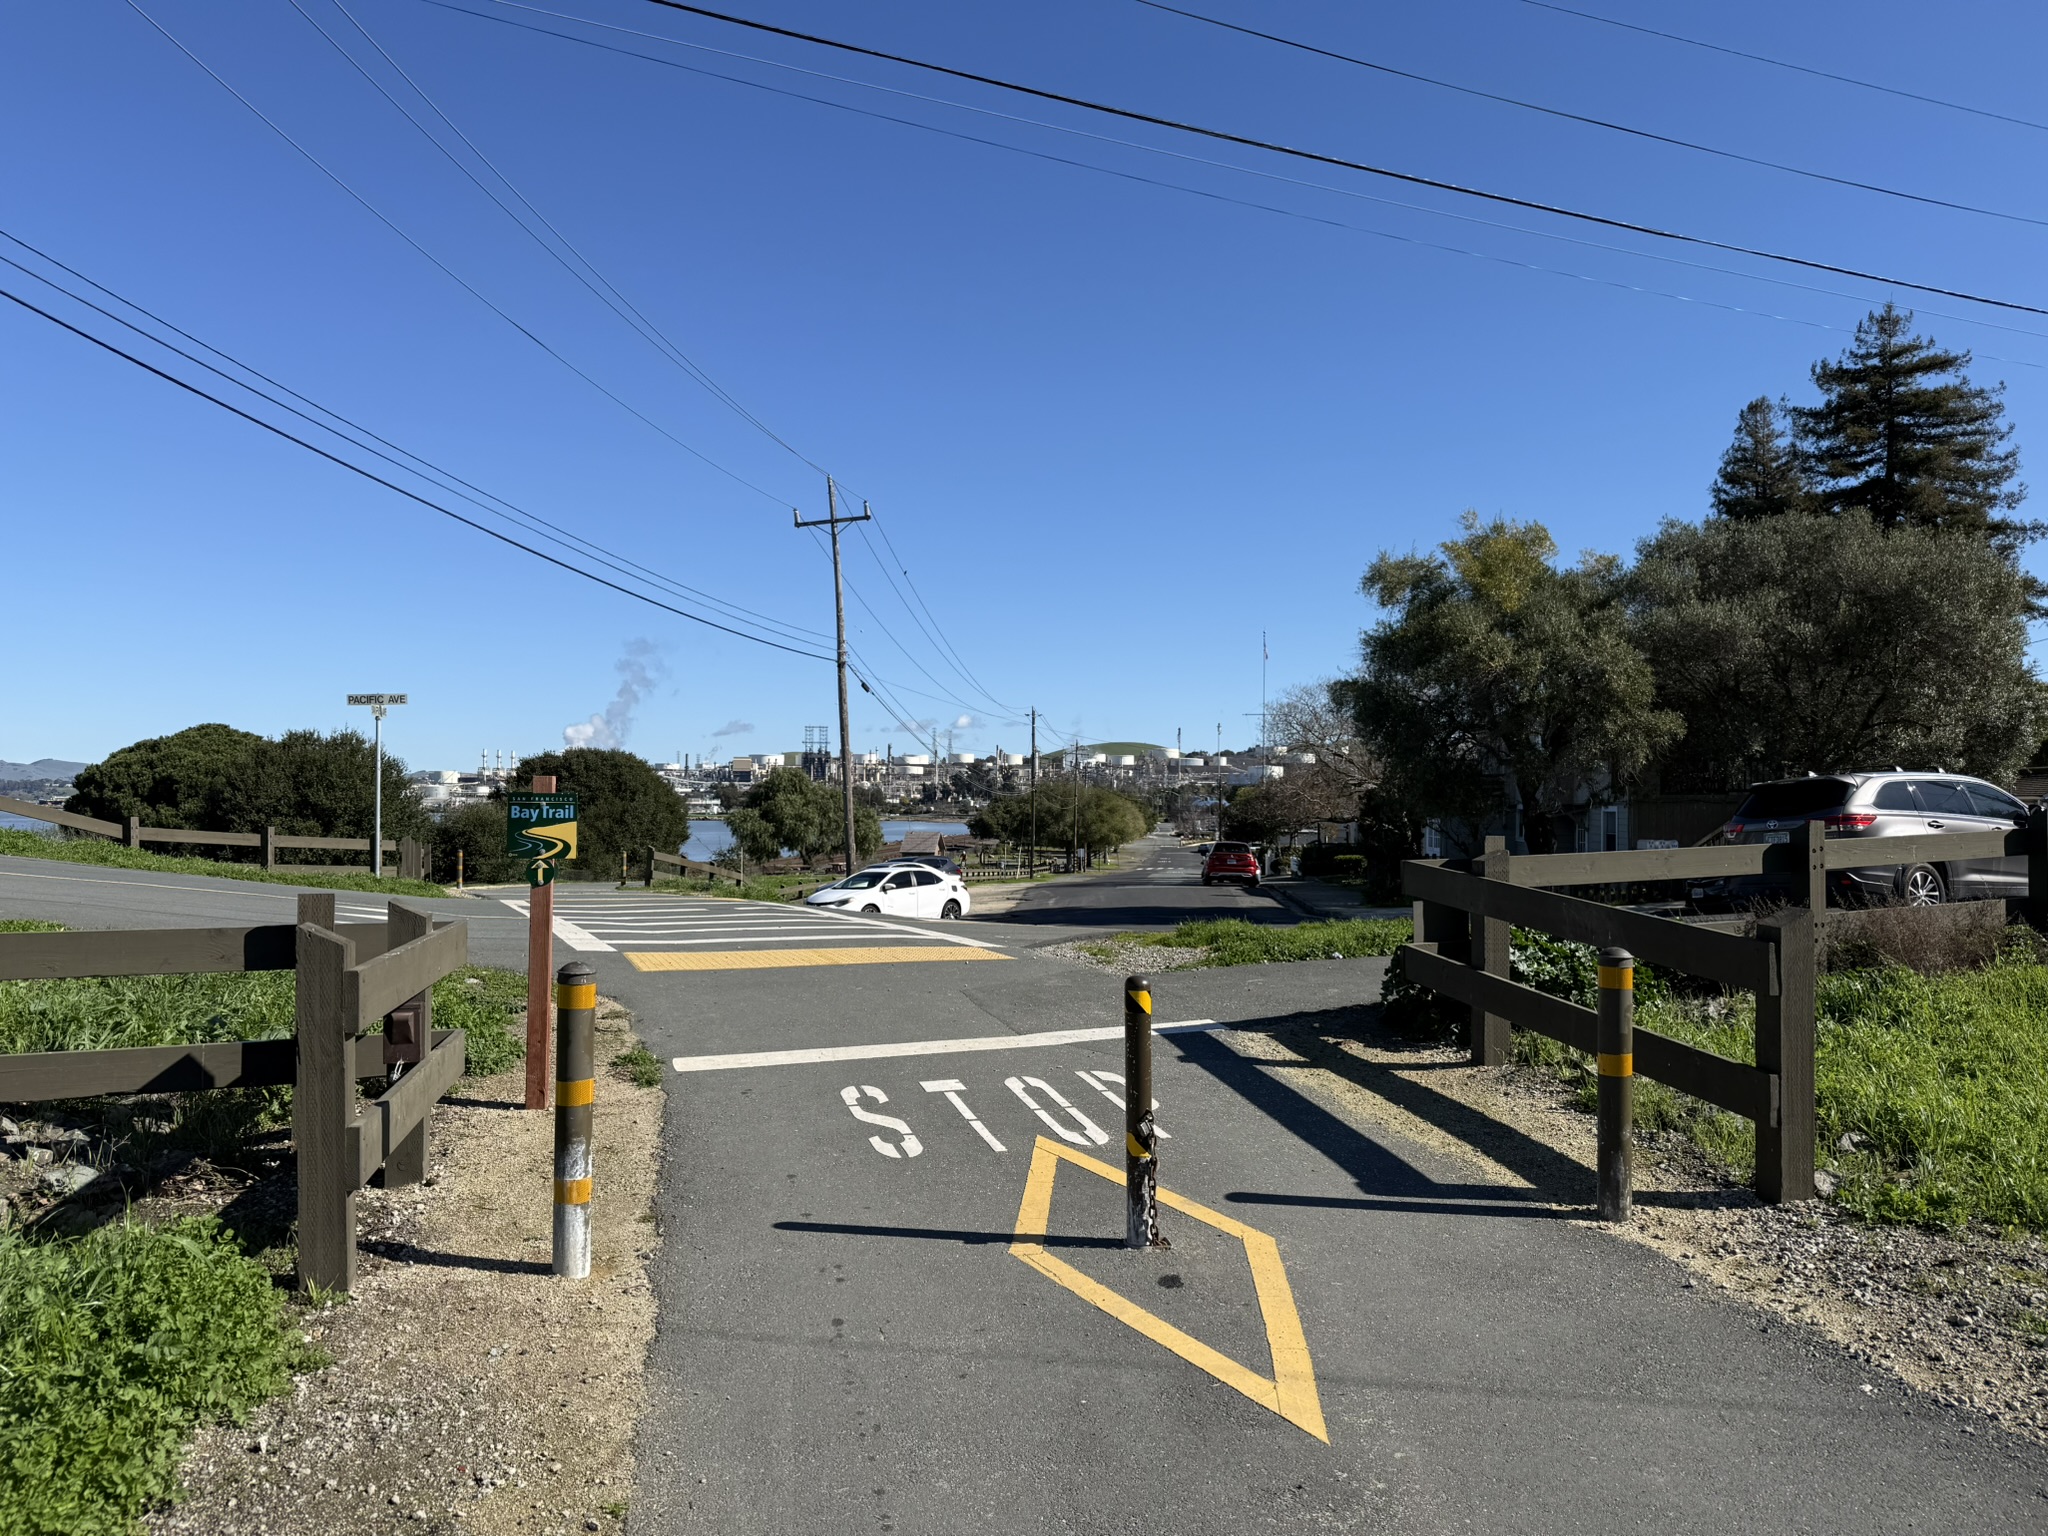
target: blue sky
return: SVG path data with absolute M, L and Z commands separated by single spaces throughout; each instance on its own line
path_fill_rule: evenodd
M 850 536 L 853 644 L 908 717 L 956 728 L 958 748 L 1022 747 L 1021 710 L 1038 705 L 1047 735 L 1250 741 L 1265 631 L 1274 690 L 1346 668 L 1370 614 L 1356 581 L 1376 552 L 1439 542 L 1465 507 L 1545 521 L 1565 549 L 1626 550 L 1665 516 L 1696 517 L 1741 403 L 1760 393 L 1806 396 L 1808 364 L 1839 351 L 1883 287 L 1677 249 L 1728 274 L 1645 259 L 1652 242 L 1113 123 L 620 0 L 560 0 L 551 10 L 1034 120 L 1028 124 L 467 0 L 457 4 L 1094 167 L 1086 170 L 541 36 L 416 0 L 345 0 L 388 53 L 660 331 L 803 458 L 764 437 L 602 307 L 451 166 L 290 5 L 142 0 L 158 21 L 447 267 L 669 435 L 659 433 L 537 348 L 320 173 L 120 0 L 77 0 L 0 20 L 0 227 L 403 447 L 672 579 L 808 631 L 830 631 L 830 568 L 788 511 L 823 512 L 822 464 L 874 509 L 971 682 L 915 628 L 863 535 Z M 0 759 L 94 758 L 130 740 L 213 718 L 263 732 L 348 723 L 347 691 L 409 691 L 389 739 L 416 766 L 468 766 L 482 749 L 538 750 L 614 703 L 623 659 L 649 669 L 625 742 L 650 756 L 793 748 L 808 723 L 836 723 L 831 666 L 722 635 L 564 575 L 229 417 L 9 304 L 0 311 L 0 516 L 11 579 Z M 733 0 L 745 14 L 1158 113 L 1613 215 L 2038 304 L 2043 227 L 1926 207 L 1642 142 L 1314 59 L 1117 0 L 1015 6 Z M 1405 8 L 1215 0 L 1206 9 L 1401 67 L 1814 169 L 2044 219 L 2043 132 L 1842 86 L 1500 0 Z M 2017 5 L 1816 4 L 1603 4 L 1608 14 L 2024 117 L 2036 106 L 2048 13 Z M 1979 380 L 2003 380 L 2029 469 L 2048 407 L 2048 320 L 1901 294 L 1940 340 L 1977 351 Z M 892 710 L 856 692 L 855 747 L 908 746 Z M 331 0 L 299 2 L 424 116 Z M 1055 131 L 1062 125 L 1316 183 L 1296 185 Z M 111 337 L 116 329 L 4 267 L 1 285 Z

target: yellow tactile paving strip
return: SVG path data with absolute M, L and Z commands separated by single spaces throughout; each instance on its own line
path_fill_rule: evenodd
M 1010 956 L 978 948 L 948 945 L 942 946 L 879 946 L 855 948 L 799 948 L 772 950 L 673 952 L 625 952 L 625 958 L 641 972 L 733 970 L 903 963 L 1008 960 Z

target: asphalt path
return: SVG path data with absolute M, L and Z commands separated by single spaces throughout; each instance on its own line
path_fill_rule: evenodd
M 1058 938 L 1228 914 L 1288 921 L 1271 894 L 1200 888 L 1191 856 L 1155 838 L 1118 871 L 1035 889 L 1012 911 L 962 923 L 892 923 L 888 936 L 846 921 L 777 941 L 781 907 L 683 901 L 647 912 L 647 897 L 564 888 L 560 904 L 595 947 L 557 939 L 556 956 L 589 962 L 658 1055 L 671 1060 L 660 1192 L 659 1314 L 630 1530 L 734 1536 L 849 1531 L 1066 1533 L 1299 1531 L 1624 1532 L 2003 1532 L 2041 1529 L 2048 1506 L 2048 1455 L 1961 1413 L 1911 1399 L 1814 1333 L 1702 1288 L 1667 1261 L 1358 1115 L 1324 1058 L 1296 1056 L 1273 1032 L 1342 1021 L 1377 992 L 1384 961 L 1337 961 L 1182 972 L 1154 978 L 1166 1251 L 1124 1251 L 1119 1182 L 1121 1129 L 1119 980 L 1036 952 Z M 290 889 L 0 861 L 0 915 L 45 916 L 83 926 L 288 920 Z M 434 903 L 502 932 L 489 946 L 515 944 L 524 918 L 501 900 Z M 649 969 L 636 954 L 743 955 L 726 969 Z
M 1169 1207 L 1166 1252 L 1122 1250 L 1122 1190 L 1077 1159 L 1121 1169 L 1119 981 L 1033 952 L 1053 935 L 1265 910 L 1268 896 L 1200 888 L 1190 856 L 1155 840 L 1117 874 L 1051 887 L 1005 918 L 956 925 L 1001 945 L 1002 961 L 663 975 L 587 954 L 659 1056 L 681 1058 L 670 1085 L 661 1194 L 660 1314 L 632 1527 L 659 1533 L 1292 1531 L 1719 1532 L 2015 1531 L 2042 1527 L 2048 1460 L 2039 1449 L 1903 1395 L 1819 1337 L 1706 1290 L 1659 1256 L 1359 1121 L 1309 1063 L 1274 1048 L 1270 1032 L 1371 999 L 1384 963 L 1344 961 L 1176 973 L 1155 978 L 1156 1019 L 1220 1024 L 1161 1034 L 1155 1046 L 1163 1187 L 1253 1236 Z M 1251 1256 L 1274 1239 L 1313 1380 L 1311 1412 Z M 1046 1215 L 1040 1255 L 1011 1252 L 1036 1195 Z

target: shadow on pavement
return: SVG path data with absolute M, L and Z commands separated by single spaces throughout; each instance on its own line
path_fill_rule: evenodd
M 1002 1232 L 805 1221 L 782 1221 L 773 1224 L 776 1230 L 840 1235 L 871 1236 L 956 1242 L 965 1245 L 1010 1244 L 1018 1240 L 1013 1231 Z M 1125 1245 L 1122 1238 L 1049 1235 L 1028 1239 L 1042 1247 L 1122 1249 Z

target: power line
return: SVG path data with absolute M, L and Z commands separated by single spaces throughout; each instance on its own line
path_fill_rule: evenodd
M 1811 180 L 1926 205 L 2040 227 L 2048 227 L 2048 219 L 1941 198 L 1804 168 L 1472 87 L 1410 71 L 1153 0 L 1133 0 L 1136 4 L 1224 30 L 1390 76 L 1568 121 Z
M 672 605 L 578 567 L 479 522 L 380 475 L 225 400 L 51 313 L 8 289 L 0 288 L 1 297 L 159 378 L 340 467 L 487 536 L 587 580 L 687 620 L 767 647 L 827 663 L 833 658 L 742 631 Z
M 489 0 L 494 5 L 883 94 L 1183 162 L 1451 221 L 1809 293 L 1873 303 L 1868 295 L 1477 216 L 1218 159 L 767 58 L 549 10 L 513 0 Z M 666 58 L 496 14 L 476 12 L 446 0 L 422 0 L 437 8 L 671 69 L 1012 154 L 1228 204 L 1452 254 L 1655 297 L 1831 331 L 1846 328 L 1495 255 L 1488 252 L 1419 239 L 1054 154 Z M 2045 334 L 1985 318 L 1916 306 L 1917 313 L 2041 339 Z M 2038 367 L 2024 360 L 1993 358 Z
M 1541 0 L 1519 0 L 1523 4 L 1588 21 L 1843 84 L 2035 130 L 2048 132 L 2048 124 L 1925 94 L 1918 93 L 1685 36 Z
M 884 522 L 877 518 L 875 525 L 906 583 L 939 634 L 951 665 L 973 689 L 999 709 L 1014 714 L 1016 707 L 1000 700 L 987 689 L 965 664 L 916 586 L 907 566 L 893 544 Z M 863 527 L 862 534 L 864 541 L 867 536 Z
M 572 265 L 482 181 L 300 4 L 300 0 L 290 0 L 291 5 L 368 83 L 539 246 L 627 324 L 716 399 L 775 444 L 821 474 L 824 470 L 771 428 L 727 390 L 656 325 L 545 215 L 379 42 L 341 0 L 331 0 L 344 17 L 425 104 L 513 196 L 581 265 Z
M 723 23 L 896 64 L 1105 115 L 1346 170 L 1652 237 L 1962 300 L 2015 311 L 2048 316 L 2048 308 L 1890 276 L 1861 269 L 1700 236 L 1403 171 L 1100 102 L 728 14 L 676 0 L 646 0 L 650 4 Z
M 395 443 L 349 417 L 306 396 L 242 360 L 214 346 L 2 228 L 0 237 L 193 345 L 213 354 L 290 399 L 272 397 L 204 359 L 188 352 L 3 254 L 0 261 L 98 314 L 228 382 L 403 471 L 420 476 L 497 517 L 519 522 L 564 548 L 589 556 L 623 575 L 645 579 L 680 596 L 708 603 L 739 622 L 755 622 L 800 643 L 829 638 L 821 633 L 796 626 L 680 582 L 544 518 Z M 291 399 L 310 409 L 299 410 Z M 347 432 L 330 423 L 340 422 Z
M 140 5 L 137 0 L 125 2 L 169 42 L 352 199 L 450 279 L 550 357 L 647 426 L 721 474 L 781 507 L 785 501 L 706 455 L 634 407 L 574 363 L 440 260 L 222 77 Z

